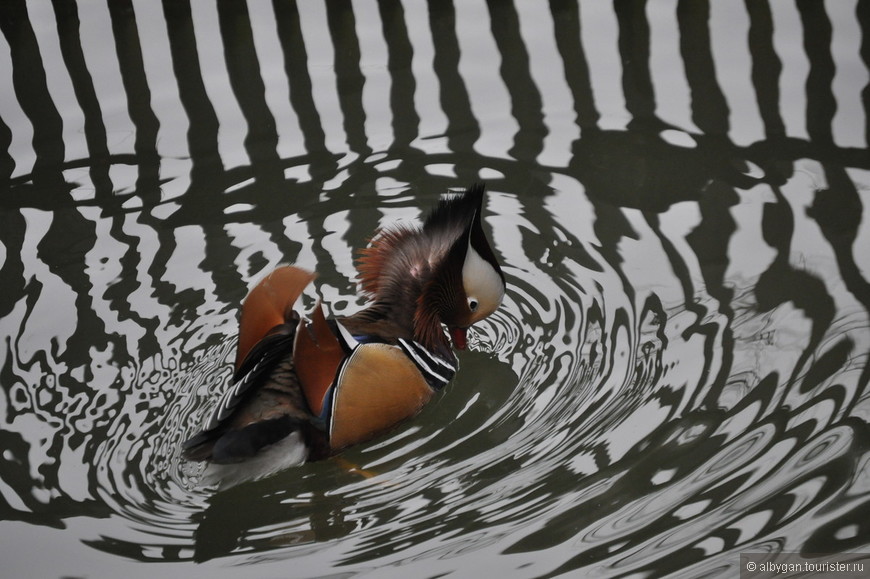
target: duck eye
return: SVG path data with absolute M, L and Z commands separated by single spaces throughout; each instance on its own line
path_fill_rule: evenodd
M 478 301 L 474 298 L 468 298 L 468 306 L 471 312 L 475 312 L 477 310 L 478 306 Z

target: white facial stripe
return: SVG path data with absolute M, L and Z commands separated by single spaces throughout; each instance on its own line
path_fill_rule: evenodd
M 494 267 L 480 256 L 473 247 L 469 246 L 462 271 L 463 284 L 467 297 L 477 300 L 479 304 L 474 316 L 475 320 L 479 320 L 495 311 L 501 303 L 504 295 L 504 284 L 500 276 Z

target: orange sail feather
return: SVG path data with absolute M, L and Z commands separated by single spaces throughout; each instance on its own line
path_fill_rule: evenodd
M 301 321 L 296 333 L 293 356 L 296 372 L 306 399 L 313 414 L 320 415 L 323 407 L 323 397 L 334 380 L 337 369 L 345 355 L 340 343 L 331 330 L 324 316 L 321 302 L 319 301 L 312 314 L 312 320 L 308 323 Z
M 316 274 L 294 266 L 281 266 L 260 281 L 250 292 L 243 303 L 240 321 L 240 327 L 235 369 L 238 370 L 245 358 L 256 343 L 270 332 L 275 326 L 289 321 L 293 306 L 306 287 L 316 278 Z

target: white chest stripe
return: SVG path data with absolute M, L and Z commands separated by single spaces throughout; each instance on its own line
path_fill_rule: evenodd
M 415 364 L 430 386 L 436 389 L 443 388 L 454 376 L 458 368 L 458 362 L 455 358 L 451 361 L 445 360 L 433 354 L 427 350 L 417 342 L 403 339 L 399 339 L 399 345 L 406 354 Z

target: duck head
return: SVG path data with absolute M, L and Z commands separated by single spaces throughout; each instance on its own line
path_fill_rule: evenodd
M 463 350 L 466 346 L 466 331 L 473 324 L 492 314 L 501 304 L 505 291 L 505 282 L 503 274 L 486 237 L 481 224 L 482 186 L 475 186 L 459 197 L 448 198 L 441 203 L 425 222 L 422 232 L 433 234 L 440 228 L 454 228 L 454 234 L 447 234 L 445 238 L 455 237 L 441 259 L 434 264 L 431 276 L 424 285 L 418 301 L 415 323 L 418 341 L 427 346 L 436 341 L 434 333 L 439 329 L 433 318 L 447 327 L 456 348 Z M 464 226 L 459 234 L 454 235 L 458 225 Z
M 380 232 L 363 253 L 360 264 L 362 290 L 373 297 L 376 316 L 388 319 L 401 329 L 398 333 L 411 334 L 397 337 L 411 337 L 427 348 L 443 356 L 450 356 L 450 344 L 444 333 L 443 326 L 447 327 L 456 349 L 466 348 L 466 331 L 470 326 L 492 314 L 502 302 L 505 291 L 505 278 L 483 229 L 481 215 L 484 187 L 478 184 L 461 193 L 444 197 L 428 216 L 421 227 L 402 227 Z

